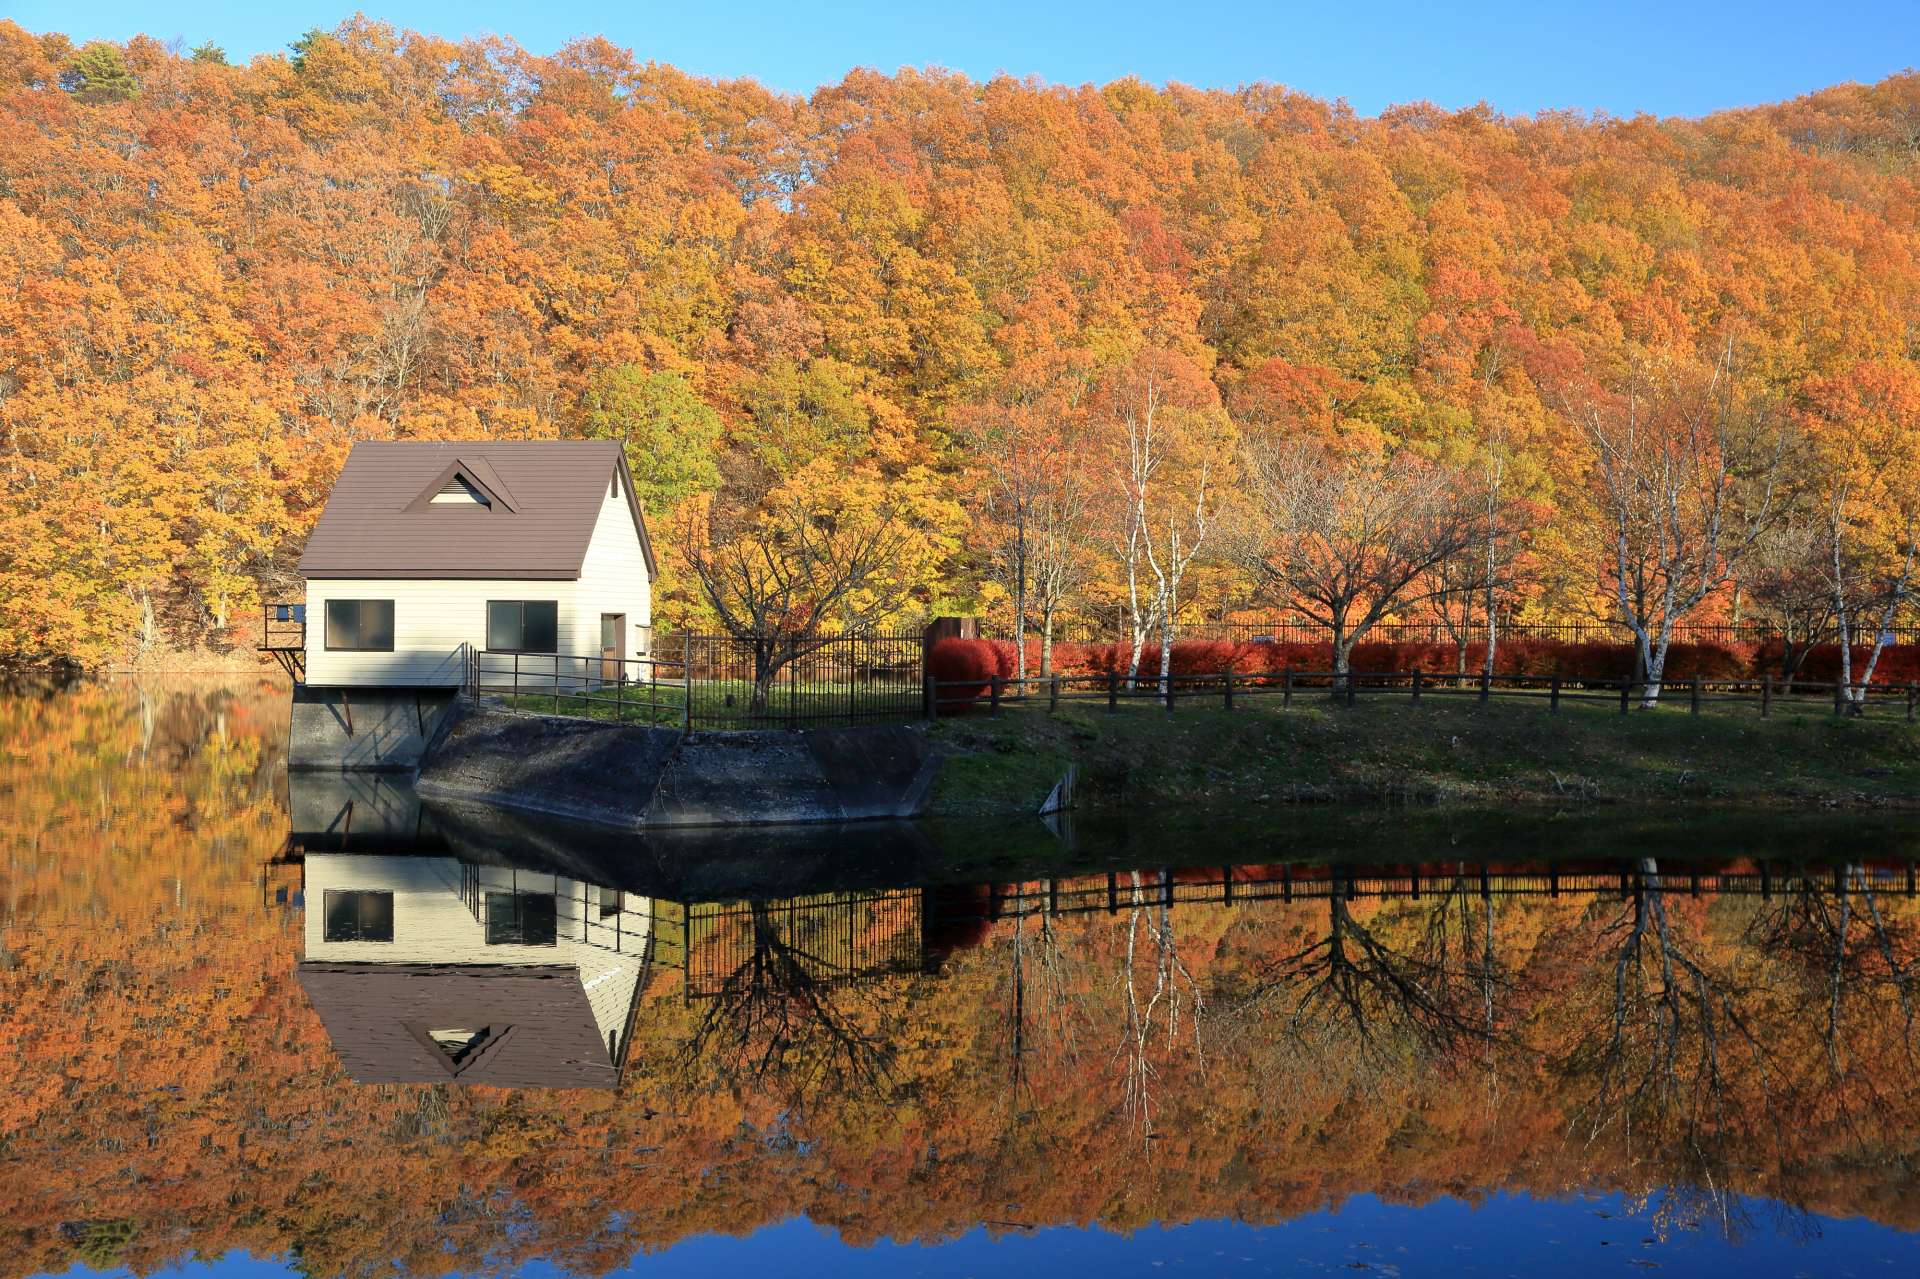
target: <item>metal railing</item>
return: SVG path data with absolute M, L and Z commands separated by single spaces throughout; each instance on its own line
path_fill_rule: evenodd
M 498 698 L 522 710 L 692 729 L 796 728 L 912 720 L 923 714 L 922 643 L 919 635 L 847 636 L 795 646 L 791 639 L 741 640 L 730 636 L 660 635 L 651 657 L 624 658 L 469 649 L 462 684 L 467 692 Z
M 258 651 L 271 655 L 296 683 L 303 681 L 305 669 L 306 625 L 306 604 L 291 602 L 263 603 L 261 611 L 262 627 Z
M 294 602 L 272 602 L 262 604 L 262 648 L 304 648 L 306 625 L 306 604 Z
M 684 664 L 656 658 L 618 658 L 489 650 L 468 648 L 462 691 L 496 698 L 517 709 L 649 725 L 689 726 Z

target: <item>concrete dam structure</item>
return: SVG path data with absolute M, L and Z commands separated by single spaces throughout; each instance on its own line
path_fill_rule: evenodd
M 918 724 L 803 729 L 696 732 L 509 711 L 447 690 L 300 690 L 293 705 L 289 763 L 297 770 L 412 773 L 420 795 L 462 800 L 631 828 L 698 827 L 904 819 L 924 815 L 940 762 Z

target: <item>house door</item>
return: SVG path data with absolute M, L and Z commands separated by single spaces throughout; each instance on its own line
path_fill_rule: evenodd
M 601 614 L 601 639 L 602 679 L 609 682 L 620 682 L 623 677 L 623 666 L 625 627 L 625 614 Z

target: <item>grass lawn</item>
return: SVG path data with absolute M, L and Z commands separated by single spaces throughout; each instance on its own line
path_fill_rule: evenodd
M 1123 703 L 1114 714 L 1101 702 L 1066 703 L 1050 714 L 1042 698 L 940 721 L 934 737 L 949 757 L 935 793 L 935 812 L 952 816 L 1035 809 L 1070 763 L 1077 767 L 1076 807 L 1099 809 L 1203 802 L 1216 805 L 1319 800 L 1442 800 L 1469 803 L 1695 803 L 1793 805 L 1920 805 L 1920 726 L 1906 721 L 1904 699 L 1884 703 L 1863 718 L 1835 716 L 1824 699 L 1774 704 L 1772 717 L 1761 719 L 1756 704 L 1708 703 L 1691 715 L 1684 686 L 1661 708 L 1619 714 L 1615 701 L 1567 702 L 1551 715 L 1544 700 L 1426 696 L 1414 706 L 1405 694 L 1362 696 L 1351 708 L 1303 691 L 1284 709 L 1278 697 L 1241 698 L 1229 713 L 1216 696 L 1179 702 L 1172 713 L 1152 702 Z
M 849 721 L 894 722 L 918 717 L 923 695 L 917 684 L 856 688 L 851 697 L 845 687 L 779 683 L 763 713 L 752 713 L 750 685 L 738 682 L 693 683 L 693 726 L 697 729 L 777 728 Z M 641 725 L 680 727 L 685 723 L 686 690 L 678 684 L 660 683 L 556 692 L 488 692 L 487 696 L 505 706 L 530 713 L 562 715 Z

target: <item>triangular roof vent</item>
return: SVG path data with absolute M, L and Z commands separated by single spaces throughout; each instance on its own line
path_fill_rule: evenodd
M 463 476 L 455 474 L 429 501 L 434 505 L 475 505 L 491 508 L 491 500 L 476 486 Z
M 443 469 L 434 479 L 407 507 L 408 511 L 443 510 L 514 511 L 514 503 L 493 468 L 482 458 L 457 458 Z
M 511 1037 L 514 1026 L 484 1020 L 480 1017 L 457 1017 L 449 1012 L 446 1019 L 453 1024 L 435 1028 L 433 1023 L 407 1022 L 401 1023 L 418 1043 L 434 1052 L 438 1065 L 451 1076 L 457 1077 L 495 1053 Z
M 488 1026 L 477 1029 L 457 1028 L 428 1030 L 428 1037 L 453 1066 L 459 1066 L 485 1043 L 493 1034 Z

